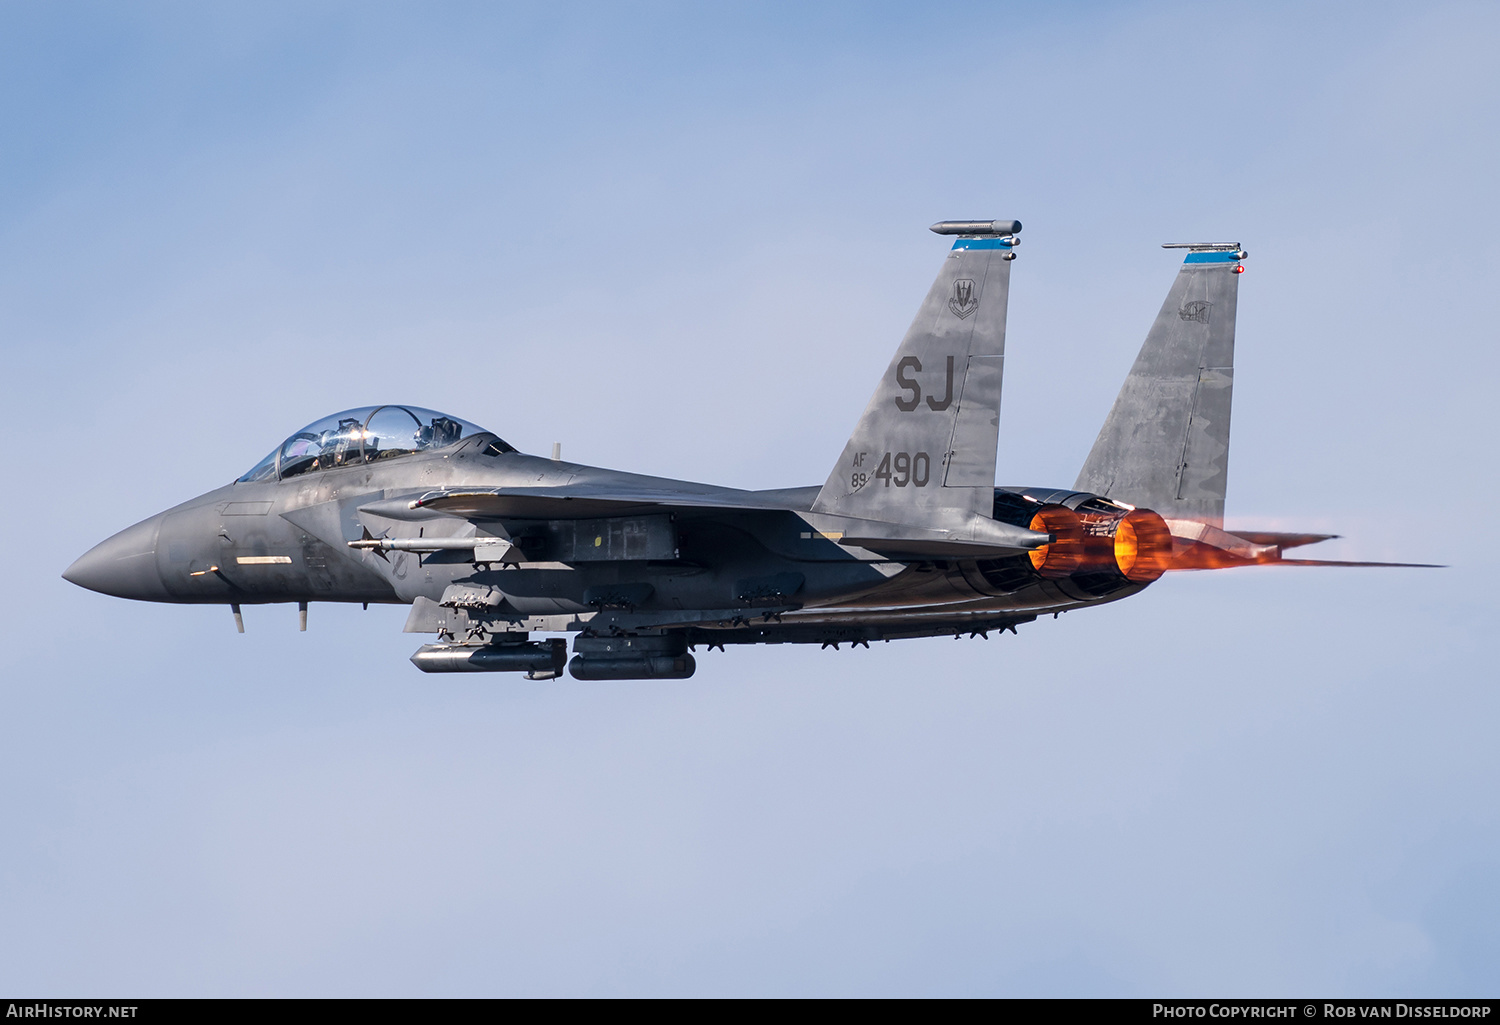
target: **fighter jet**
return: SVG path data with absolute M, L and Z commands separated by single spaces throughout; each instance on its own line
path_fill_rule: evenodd
M 294 433 L 236 481 L 131 526 L 88 551 L 62 574 L 77 585 L 112 596 L 153 602 L 228 604 L 242 633 L 244 605 L 296 602 L 304 631 L 310 602 L 399 603 L 410 607 L 405 631 L 437 636 L 411 657 L 423 672 L 508 671 L 548 680 L 568 671 L 579 680 L 680 679 L 694 675 L 696 649 L 760 643 L 855 644 L 939 635 L 986 637 L 1054 613 L 1106 604 L 1139 593 L 1167 572 L 1265 565 L 1393 565 L 1302 561 L 1283 553 L 1335 535 L 1224 529 L 1237 294 L 1246 253 L 1239 243 L 1167 244 L 1186 258 L 1072 488 L 995 485 L 1009 284 L 1022 224 L 997 221 L 941 221 L 930 230 L 954 241 L 929 292 L 822 486 L 754 491 L 626 473 L 522 453 L 495 434 L 457 417 L 408 405 L 373 405 L 327 416 Z

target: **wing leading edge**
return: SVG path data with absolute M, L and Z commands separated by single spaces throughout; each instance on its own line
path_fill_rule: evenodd
M 501 518 L 505 517 L 570 519 L 631 513 L 645 509 L 698 509 L 780 511 L 803 511 L 807 506 L 797 501 L 796 491 L 753 492 L 728 489 L 693 491 L 660 490 L 587 483 L 547 487 L 446 489 L 429 492 L 416 498 L 366 506 L 373 511 L 391 513 L 426 510 L 469 518 Z M 390 505 L 388 512 L 380 506 Z

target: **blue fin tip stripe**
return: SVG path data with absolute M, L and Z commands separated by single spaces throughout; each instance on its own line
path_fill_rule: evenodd
M 1011 249 L 1010 245 L 999 238 L 959 238 L 952 247 L 953 250 L 978 250 Z

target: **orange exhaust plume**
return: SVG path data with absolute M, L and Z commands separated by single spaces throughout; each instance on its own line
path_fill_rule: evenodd
M 1061 579 L 1069 576 L 1083 563 L 1084 549 L 1083 525 L 1078 514 L 1060 505 L 1044 505 L 1033 517 L 1029 525 L 1031 530 L 1050 534 L 1057 538 L 1053 542 L 1030 551 L 1029 555 L 1033 568 L 1045 579 Z
M 1171 564 L 1173 553 L 1173 538 L 1163 518 L 1152 510 L 1138 509 L 1130 512 L 1119 522 L 1114 535 L 1114 561 L 1119 570 L 1127 579 L 1137 582 L 1151 582 L 1161 577 Z

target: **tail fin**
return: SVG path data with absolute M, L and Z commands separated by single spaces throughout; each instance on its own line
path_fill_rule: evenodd
M 1170 244 L 1164 247 L 1190 250 L 1080 473 L 1074 488 L 1155 510 L 1168 520 L 1193 520 L 1222 527 L 1227 478 L 1237 291 L 1244 253 L 1238 243 Z
M 958 236 L 931 289 L 812 508 L 817 512 L 882 522 L 936 528 L 968 525 L 976 514 L 988 518 L 992 508 L 1010 268 L 1021 225 L 1016 221 L 960 222 L 936 223 L 931 231 Z

